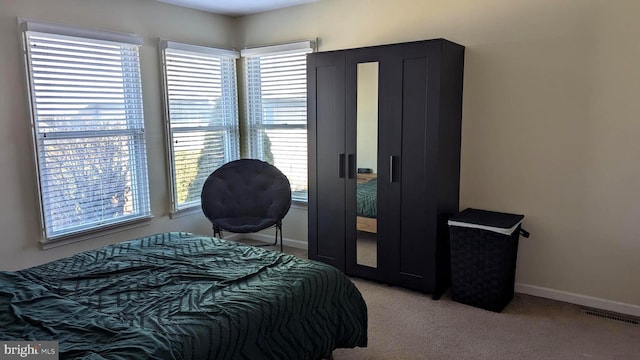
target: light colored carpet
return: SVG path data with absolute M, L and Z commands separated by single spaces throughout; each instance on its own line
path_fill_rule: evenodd
M 334 351 L 334 360 L 368 359 L 373 360 L 460 359 L 640 359 L 640 326 L 585 314 L 575 305 L 522 294 L 517 294 L 501 314 L 454 302 L 447 293 L 439 300 L 433 300 L 426 294 L 360 279 L 352 278 L 368 305 L 369 327 L 369 344 L 367 348 L 341 349 Z M 308 254 L 303 250 L 285 247 L 285 252 L 305 258 Z

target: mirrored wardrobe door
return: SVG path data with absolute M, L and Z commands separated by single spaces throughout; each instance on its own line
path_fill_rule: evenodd
M 356 167 L 356 264 L 373 268 L 378 268 L 377 204 L 378 134 L 378 108 L 379 66 L 378 62 L 363 62 L 357 64 L 356 115 Z

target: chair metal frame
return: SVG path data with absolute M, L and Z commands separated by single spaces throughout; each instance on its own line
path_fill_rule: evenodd
M 276 229 L 275 238 L 275 239 L 274 243 L 260 244 L 253 244 L 253 246 L 276 246 L 278 242 L 278 234 L 280 235 L 279 240 L 280 238 L 280 251 L 283 252 L 283 240 L 282 225 L 282 221 L 279 221 L 274 225 Z M 222 239 L 223 238 L 222 233 L 222 229 L 219 227 L 214 225 L 213 227 L 213 231 L 214 237 L 218 237 Z

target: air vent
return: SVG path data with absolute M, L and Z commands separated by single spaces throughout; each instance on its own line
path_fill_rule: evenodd
M 636 318 L 632 316 L 619 314 L 617 313 L 609 312 L 601 310 L 589 308 L 585 308 L 581 308 L 581 312 L 588 315 L 600 317 L 608 319 L 622 322 L 635 325 L 640 325 L 640 319 Z

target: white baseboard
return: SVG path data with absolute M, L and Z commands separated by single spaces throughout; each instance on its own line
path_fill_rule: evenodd
M 537 286 L 525 284 L 515 283 L 515 292 L 531 295 L 565 302 L 608 311 L 640 317 L 640 306 L 636 305 L 619 302 L 578 294 Z
M 528 284 L 516 283 L 515 288 L 516 292 L 540 297 L 574 304 L 617 313 L 640 317 L 640 306 L 599 298 L 558 290 Z M 255 233 L 251 234 L 232 234 L 225 237 L 225 239 L 233 240 L 243 238 L 259 241 L 265 243 L 274 243 L 274 236 L 265 234 Z M 308 250 L 308 242 L 293 239 L 283 238 L 284 245 L 300 249 Z
M 250 234 L 234 234 L 226 236 L 225 235 L 225 239 L 233 240 L 242 238 L 259 241 L 264 243 L 268 243 L 272 244 L 275 239 L 275 235 L 262 234 L 258 233 L 252 233 Z M 283 245 L 299 249 L 308 250 L 308 245 L 306 241 L 294 240 L 296 239 L 283 238 Z

